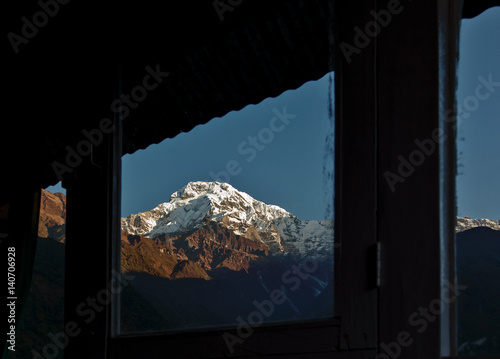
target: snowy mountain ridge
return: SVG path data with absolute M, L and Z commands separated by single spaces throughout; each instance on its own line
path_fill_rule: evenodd
M 487 227 L 496 230 L 500 230 L 500 220 L 497 221 L 488 219 L 474 219 L 467 217 L 457 217 L 457 220 L 455 228 L 456 233 L 462 232 L 473 228 L 480 227 Z
M 255 199 L 243 192 L 236 189 L 227 183 L 198 181 L 189 183 L 185 186 L 172 194 L 169 202 L 161 203 L 150 211 L 134 214 L 121 219 L 121 226 L 123 231 L 129 234 L 140 235 L 151 238 L 155 238 L 164 235 L 174 235 L 195 229 L 212 222 L 219 223 L 233 231 L 237 235 L 244 236 L 265 243 L 269 248 L 272 254 L 296 253 L 302 256 L 309 255 L 316 257 L 326 258 L 333 253 L 333 220 L 315 221 L 304 221 L 276 205 L 269 205 Z

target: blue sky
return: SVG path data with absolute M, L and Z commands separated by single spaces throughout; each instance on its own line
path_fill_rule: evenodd
M 297 89 L 286 91 L 276 98 L 268 98 L 256 105 L 249 105 L 238 111 L 233 111 L 222 117 L 213 119 L 207 124 L 198 126 L 187 133 L 182 133 L 175 137 L 122 157 L 122 217 L 152 209 L 160 203 L 169 201 L 170 195 L 191 181 L 212 181 L 217 178 L 265 203 L 278 205 L 304 220 L 318 220 L 333 218 L 333 181 L 326 178 L 323 170 L 325 166 L 333 173 L 333 151 L 329 151 L 330 157 L 325 159 L 327 136 L 333 137 L 333 120 L 328 117 L 329 105 L 333 105 L 329 98 L 333 99 L 333 89 L 334 73 L 329 73 L 319 80 L 307 82 Z M 219 171 L 227 171 L 228 163 L 236 175 L 231 175 L 228 181 Z M 66 192 L 59 184 L 46 188 L 52 192 Z M 285 121 L 280 121 L 275 111 L 287 115 Z M 256 138 L 256 144 L 250 140 L 249 136 Z M 232 168 L 235 162 L 239 163 L 237 167 Z
M 334 216 L 327 209 L 323 171 L 326 137 L 334 132 L 328 117 L 328 104 L 329 85 L 333 78 L 332 72 L 317 81 L 307 82 L 298 89 L 286 91 L 276 98 L 269 98 L 256 105 L 249 105 L 239 111 L 233 111 L 221 118 L 212 119 L 208 124 L 198 126 L 189 132 L 177 136 L 122 158 L 122 216 L 148 210 L 163 202 L 168 202 L 171 194 L 191 181 L 211 181 L 219 179 L 265 203 L 278 205 L 302 219 L 319 220 Z M 229 164 L 229 170 L 236 174 L 228 177 L 219 173 L 227 170 Z M 285 120 L 281 119 L 277 113 L 285 115 Z M 333 203 L 332 195 L 329 203 Z
M 460 172 L 457 178 L 458 215 L 476 218 L 487 218 L 500 221 L 500 87 L 496 87 L 487 99 L 478 101 L 478 106 L 470 101 L 469 108 L 478 108 L 470 112 L 470 116 L 459 124 L 458 131 L 458 144 Z M 475 90 L 479 84 L 478 77 L 481 76 L 487 80 L 490 73 L 494 82 L 500 82 L 500 7 L 495 7 L 485 12 L 473 19 L 462 19 L 458 76 L 458 83 L 457 104 L 463 104 L 467 97 L 475 95 Z

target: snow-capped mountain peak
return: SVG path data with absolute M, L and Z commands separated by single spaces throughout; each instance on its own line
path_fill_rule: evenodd
M 256 200 L 247 194 L 237 190 L 227 183 L 198 181 L 189 183 L 185 186 L 172 194 L 169 202 L 163 203 L 149 211 L 130 216 L 122 219 L 122 229 L 131 234 L 139 234 L 149 237 L 156 237 L 163 234 L 170 234 L 187 231 L 202 226 L 207 220 L 219 222 L 225 219 L 224 223 L 238 234 L 244 234 L 249 226 L 263 227 L 265 223 L 281 217 L 294 217 L 293 215 L 278 206 L 266 204 Z
M 333 220 L 319 222 L 315 221 L 301 221 L 297 217 L 276 205 L 268 205 L 258 200 L 226 183 L 197 181 L 189 183 L 171 195 L 169 202 L 163 203 L 149 211 L 131 215 L 121 220 L 122 231 L 131 234 L 138 234 L 151 238 L 155 238 L 165 235 L 175 235 L 193 230 L 212 222 L 218 223 L 229 229 L 237 235 L 244 236 L 265 243 L 273 254 L 283 253 L 291 251 L 303 254 L 313 251 L 318 247 L 321 252 L 333 250 Z

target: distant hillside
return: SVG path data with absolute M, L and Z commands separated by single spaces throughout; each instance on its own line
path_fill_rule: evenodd
M 457 276 L 459 284 L 467 286 L 458 299 L 458 330 L 460 351 L 460 355 L 498 355 L 500 351 L 500 231 L 485 227 L 478 227 L 457 233 Z
M 38 236 L 41 238 L 51 238 L 59 242 L 64 242 L 65 240 L 66 207 L 66 196 L 61 193 L 52 193 L 46 190 L 42 190 L 40 210 L 38 232 Z

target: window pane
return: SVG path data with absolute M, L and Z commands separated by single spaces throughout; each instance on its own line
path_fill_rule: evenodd
M 297 89 L 229 114 L 144 150 L 122 157 L 122 211 L 121 270 L 135 277 L 128 289 L 121 293 L 121 333 L 202 328 L 316 319 L 333 317 L 333 76 L 332 72 L 319 80 L 309 82 Z
M 500 32 L 500 8 L 496 7 L 488 10 L 475 18 L 462 20 L 459 69 L 457 145 L 458 151 L 457 199 L 458 203 L 457 237 L 457 273 L 458 283 L 467 287 L 460 296 L 458 302 L 458 326 L 459 346 L 458 351 L 460 355 L 500 355 L 500 188 L 498 184 L 500 180 L 500 164 L 498 160 L 500 149 L 499 135 L 500 131 L 500 43 L 495 35 Z
M 66 197 L 63 190 L 59 185 L 42 191 L 36 253 L 29 296 L 20 319 L 19 330 L 17 337 L 18 341 L 13 358 L 36 358 L 40 357 L 51 358 L 63 358 L 63 350 L 57 345 L 65 342 L 58 342 L 64 332 L 64 321 L 63 317 L 64 303 L 64 271 L 65 251 L 64 247 L 65 237 L 66 207 Z

